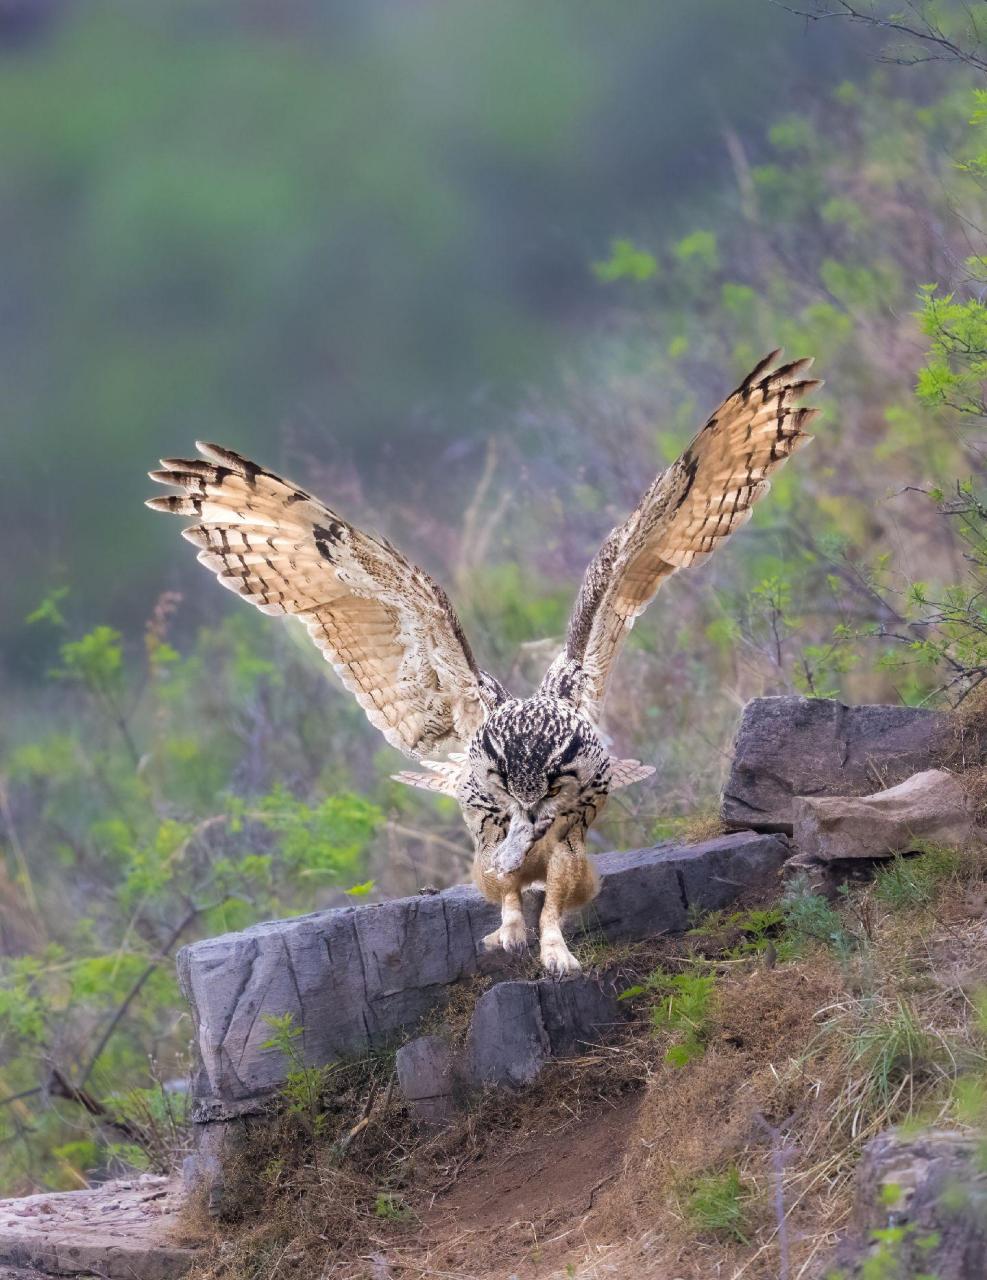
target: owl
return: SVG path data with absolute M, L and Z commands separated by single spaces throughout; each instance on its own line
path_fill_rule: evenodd
M 669 575 L 704 560 L 750 517 L 754 502 L 768 490 L 771 472 L 812 438 L 804 429 L 819 411 L 797 403 L 822 383 L 802 378 L 810 358 L 778 366 L 778 350 L 761 361 L 708 420 L 680 457 L 654 480 L 629 518 L 611 532 L 586 570 L 561 649 L 533 697 L 515 697 L 496 678 L 479 668 L 453 606 L 442 587 L 379 535 L 361 530 L 306 491 L 229 449 L 198 443 L 199 459 L 166 459 L 150 478 L 181 492 L 148 500 L 148 507 L 192 520 L 182 533 L 220 582 L 267 614 L 297 616 L 372 723 L 392 746 L 423 765 L 425 771 L 396 774 L 402 782 L 456 797 L 474 843 L 474 879 L 481 892 L 500 907 L 500 926 L 483 943 L 519 952 L 529 945 L 521 895 L 532 886 L 545 889 L 538 927 L 540 960 L 548 972 L 562 976 L 580 968 L 562 935 L 565 914 L 591 901 L 599 885 L 585 850 L 585 835 L 614 790 L 649 776 L 653 768 L 611 756 L 600 727 L 610 674 L 627 633 Z

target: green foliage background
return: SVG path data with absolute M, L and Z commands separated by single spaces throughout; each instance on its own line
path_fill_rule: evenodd
M 448 585 L 484 663 L 524 693 L 553 656 L 581 570 L 604 535 L 734 383 L 772 346 L 815 355 L 829 387 L 815 445 L 782 474 L 744 537 L 706 568 L 672 582 L 633 634 L 611 701 L 616 748 L 659 765 L 654 781 L 614 799 L 597 846 L 647 843 L 713 803 L 738 706 L 761 691 L 914 702 L 962 697 L 987 673 L 981 446 L 987 349 L 981 207 L 987 154 L 987 102 L 963 67 L 901 72 L 875 66 L 864 38 L 837 28 L 811 34 L 769 4 L 416 4 L 165 3 L 142 9 L 96 0 L 24 27 L 0 19 L 1 367 L 7 396 L 0 471 L 2 716 L 0 743 L 0 1187 L 71 1186 L 121 1167 L 162 1163 L 180 1140 L 190 1026 L 171 974 L 178 944 L 263 919 L 462 879 L 470 854 L 454 804 L 391 783 L 398 756 L 382 745 L 297 630 L 256 615 L 214 587 L 167 523 L 142 510 L 144 470 L 202 437 L 233 444 L 300 478 L 350 516 L 383 530 Z M 52 1087 L 53 1071 L 99 1097 L 107 1115 L 95 1126 Z

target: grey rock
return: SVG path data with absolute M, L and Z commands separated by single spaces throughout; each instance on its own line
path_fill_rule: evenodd
M 536 981 L 505 981 L 497 983 L 477 1000 L 464 1048 L 457 1053 L 444 1035 L 421 1036 L 403 1045 L 397 1052 L 397 1076 L 402 1095 L 428 1124 L 446 1124 L 474 1090 L 489 1085 L 517 1087 L 530 1083 L 549 1059 L 580 1052 L 585 1045 L 599 1042 L 623 1017 L 612 985 L 595 977 L 578 976 L 559 981 L 548 978 Z
M 532 984 L 537 988 L 541 1020 L 546 1032 L 553 1058 L 580 1054 L 587 1046 L 600 1043 L 624 1020 L 624 1011 L 618 1002 L 617 993 L 611 981 L 583 974 L 561 981 L 545 978 Z
M 462 1088 L 457 1057 L 448 1039 L 440 1035 L 420 1036 L 400 1047 L 396 1056 L 396 1068 L 399 1088 L 404 1098 L 427 1123 L 439 1125 L 446 1122 L 455 1114 L 458 1096 Z
M 192 1117 L 206 1123 L 257 1113 L 284 1081 L 288 1065 L 279 1051 L 261 1047 L 271 1034 L 264 1015 L 292 1013 L 304 1033 L 299 1043 L 306 1063 L 317 1065 L 396 1042 L 419 1024 L 423 1014 L 443 1006 L 454 983 L 477 973 L 510 973 L 512 961 L 499 949 L 487 954 L 480 941 L 498 925 L 498 908 L 486 902 L 472 886 L 458 886 L 442 892 L 259 924 L 242 932 L 194 943 L 178 953 L 179 981 L 192 1009 L 199 1062 L 191 1083 Z M 691 847 L 666 844 L 645 850 L 601 855 L 595 859 L 602 881 L 601 893 L 566 929 L 570 939 L 584 929 L 610 940 L 634 940 L 687 929 L 689 907 L 702 910 L 724 906 L 749 887 L 774 877 L 790 851 L 779 836 L 739 832 Z
M 793 833 L 793 798 L 802 796 L 863 795 L 898 784 L 915 773 L 943 764 L 957 767 L 984 759 L 983 744 L 973 731 L 962 731 L 943 713 L 901 706 L 867 705 L 849 707 L 833 700 L 792 697 L 756 698 L 745 706 L 734 744 L 732 764 L 723 795 L 722 815 L 729 828 Z
M 482 996 L 476 1006 L 467 1041 L 467 1058 L 470 1077 L 479 1083 L 518 1087 L 532 1082 L 551 1055 L 550 1041 L 542 1019 L 538 992 L 533 982 L 506 982 L 498 984 Z
M 932 1275 L 938 1280 L 982 1280 L 987 1273 L 987 1174 L 978 1161 L 978 1139 L 953 1132 L 932 1130 L 907 1139 L 891 1132 L 880 1135 L 865 1147 L 856 1175 L 854 1208 L 849 1233 L 837 1252 L 838 1276 L 860 1277 L 867 1262 L 883 1246 L 872 1238 L 875 1230 L 902 1228 L 899 1242 L 883 1245 L 888 1264 L 887 1273 L 903 1280 Z
M 828 862 L 847 859 L 881 857 L 914 850 L 918 841 L 929 840 L 955 847 L 965 846 L 979 837 L 965 791 L 956 776 L 943 770 L 926 770 L 889 789 L 862 797 L 798 797 L 793 800 L 794 844 L 799 857 Z
M 523 1086 L 533 1081 L 550 1058 L 576 1053 L 583 1045 L 598 1042 L 622 1019 L 615 994 L 609 986 L 584 975 L 560 981 L 552 980 L 500 982 L 482 996 L 477 1003 L 467 1040 L 465 1056 L 468 1079 L 475 1085 Z
M 168 1179 L 145 1175 L 139 1178 L 108 1182 L 87 1190 L 42 1194 L 0 1201 L 0 1274 L 6 1267 L 13 1274 L 90 1277 L 97 1276 L 110 1280 L 175 1280 L 186 1273 L 197 1259 L 194 1250 L 173 1243 L 179 1229 L 183 1197 L 180 1185 Z
M 197 1125 L 194 1131 L 194 1152 L 182 1161 L 182 1182 L 187 1193 L 204 1193 L 207 1210 L 214 1217 L 224 1217 L 225 1169 L 246 1136 L 245 1125 L 250 1122 L 238 1119 Z

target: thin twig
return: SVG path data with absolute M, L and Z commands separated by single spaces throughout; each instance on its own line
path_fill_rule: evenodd
M 199 916 L 201 908 L 195 905 L 185 916 L 169 935 L 159 954 L 151 961 L 137 978 L 111 1018 L 91 1055 L 78 1087 L 83 1088 L 88 1081 L 98 1060 L 116 1029 L 126 1014 L 131 1004 L 160 963 L 169 956 L 171 949 L 189 926 Z

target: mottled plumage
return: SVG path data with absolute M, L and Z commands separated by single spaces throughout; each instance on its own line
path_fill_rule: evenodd
M 520 893 L 537 882 L 547 889 L 540 922 L 541 957 L 550 970 L 562 973 L 579 967 L 561 936 L 563 914 L 593 898 L 597 880 L 584 851 L 585 833 L 614 791 L 654 772 L 636 761 L 611 759 L 598 731 L 610 673 L 623 638 L 668 575 L 705 558 L 751 515 L 752 504 L 768 489 L 770 472 L 810 438 L 803 430 L 817 411 L 795 403 L 821 383 L 799 378 L 812 362 L 804 359 L 772 370 L 778 351 L 765 358 L 712 416 L 680 458 L 656 478 L 627 522 L 612 531 L 585 573 L 562 650 L 533 699 L 514 699 L 496 679 L 478 668 L 457 617 L 443 589 L 381 537 L 359 530 L 300 488 L 228 449 L 200 443 L 201 460 L 167 459 L 150 477 L 183 492 L 149 500 L 149 506 L 194 520 L 183 532 L 221 583 L 268 613 L 297 615 L 376 727 L 394 747 L 426 765 L 427 773 L 398 773 L 400 781 L 457 797 L 475 844 L 474 875 L 484 894 L 502 905 L 502 926 L 486 942 L 514 949 L 527 945 Z

